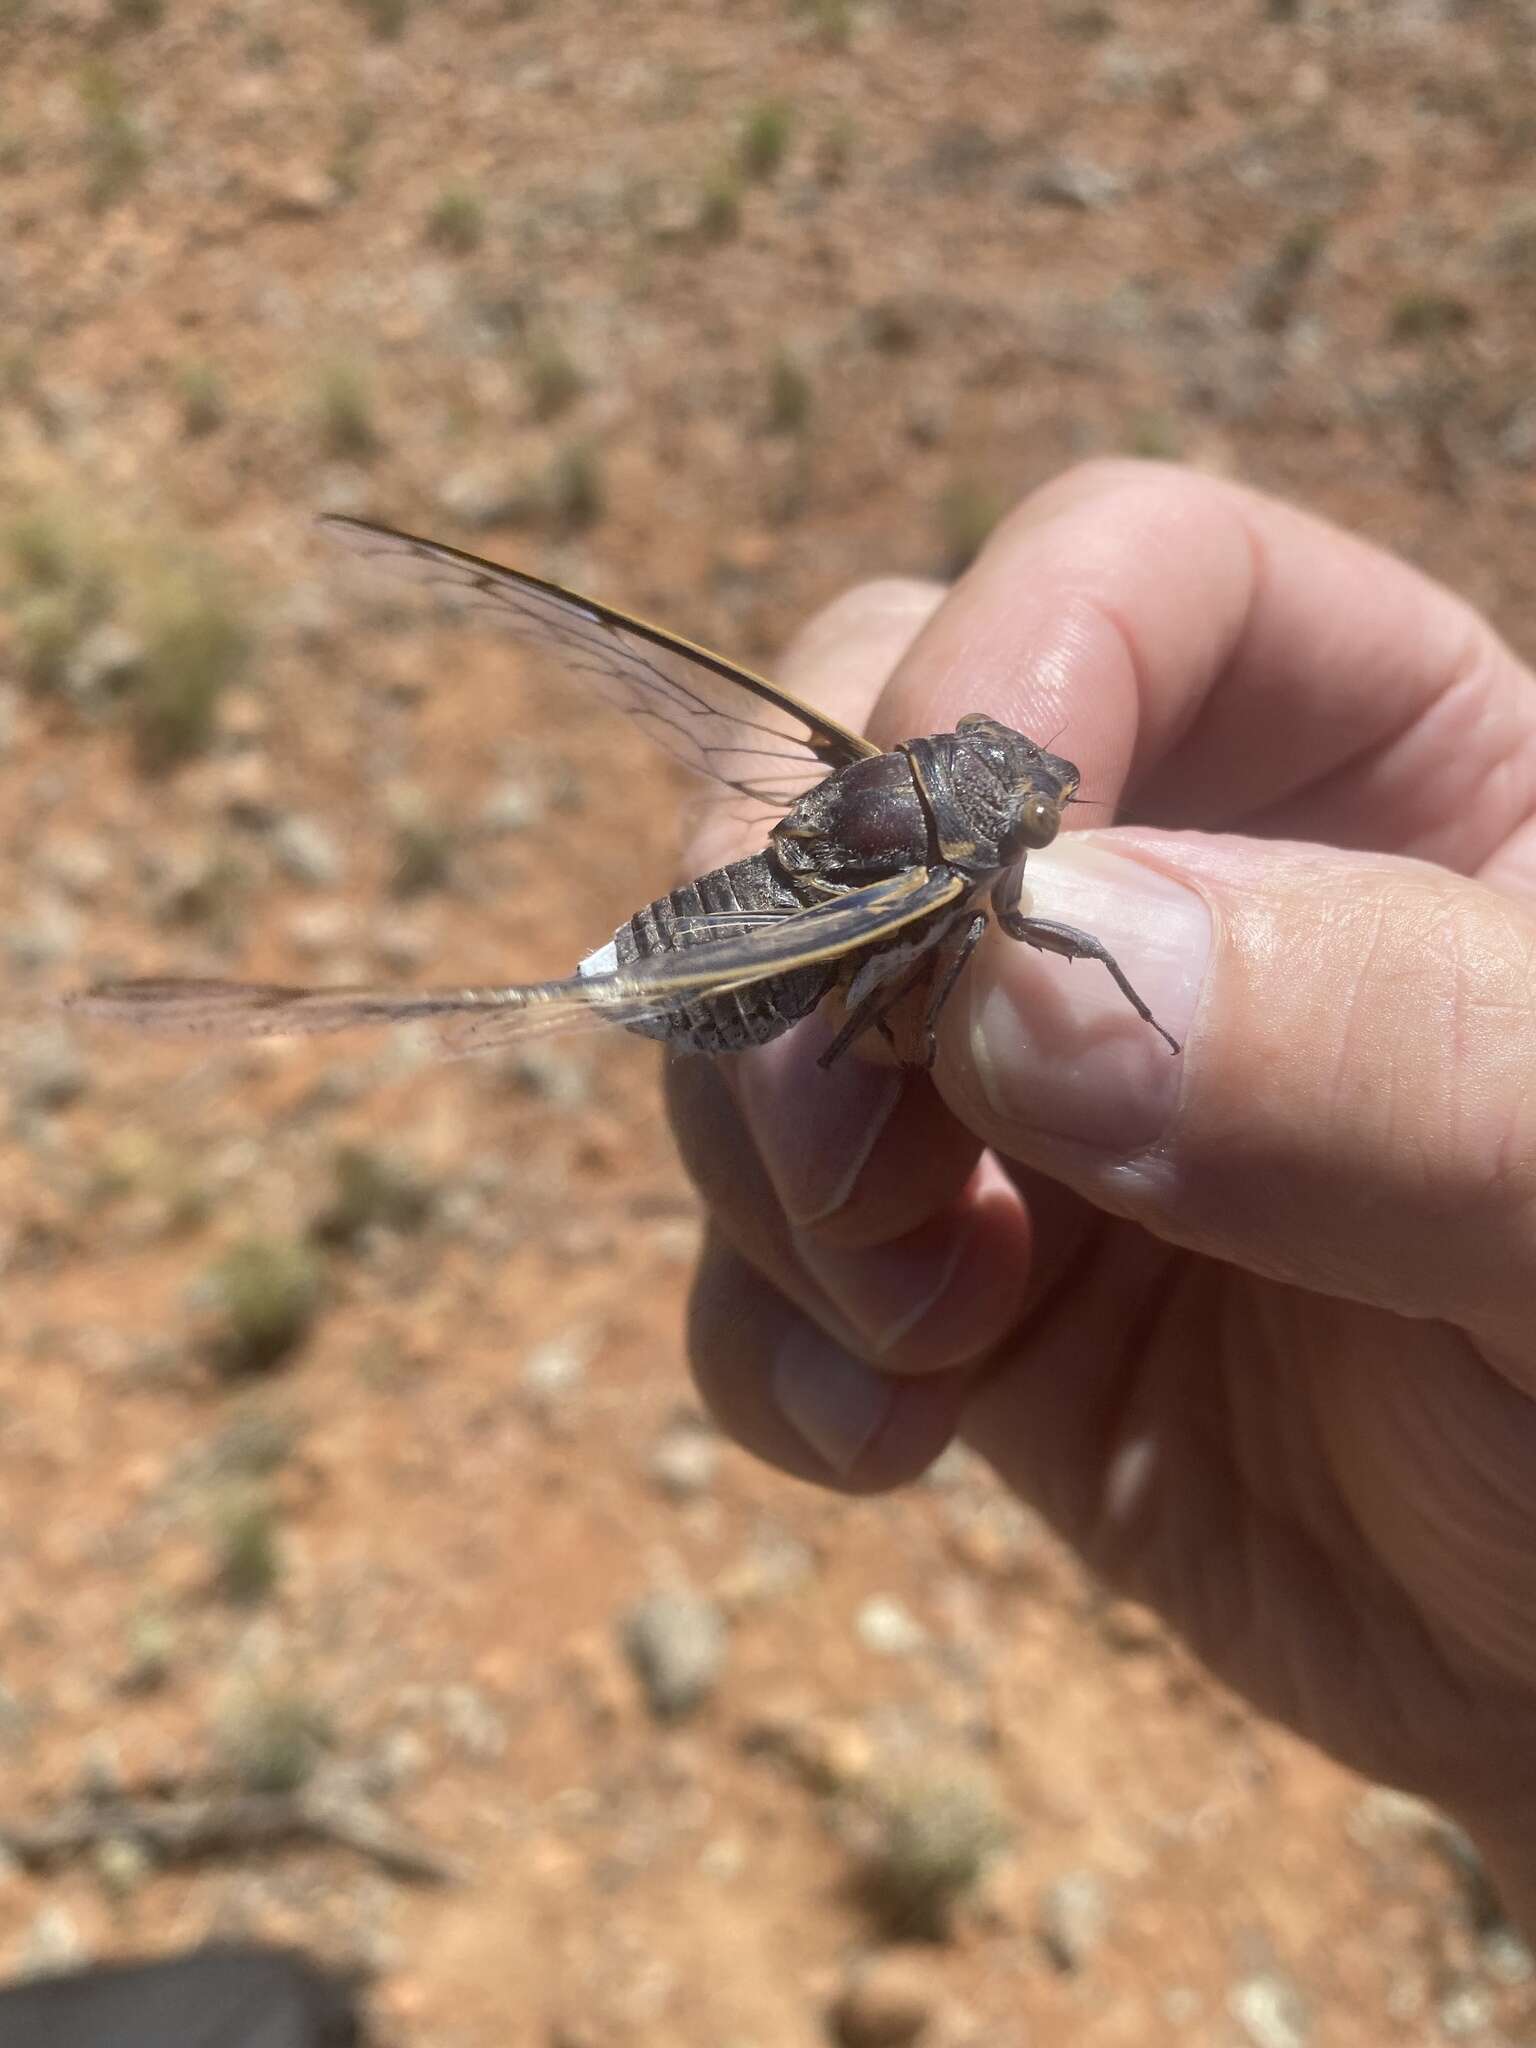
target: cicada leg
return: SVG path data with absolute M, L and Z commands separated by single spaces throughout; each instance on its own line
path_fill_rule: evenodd
M 931 991 L 924 1012 L 924 1068 L 932 1066 L 936 1053 L 935 1022 L 964 965 L 986 927 L 987 915 L 982 911 L 928 941 L 909 964 L 901 960 L 867 962 L 850 989 L 852 1004 L 845 1022 L 817 1064 L 828 1069 L 867 1028 L 878 1028 L 894 1051 L 896 1043 L 887 1019 L 924 979 L 932 977 Z M 863 990 L 858 985 L 867 976 Z
M 1026 916 L 1014 909 L 997 909 L 999 921 L 1007 936 L 1067 959 L 1093 959 L 1104 965 L 1116 984 L 1139 1016 L 1156 1030 L 1176 1055 L 1181 1049 L 1179 1043 L 1160 1025 L 1102 942 L 1083 930 L 1049 920 Z

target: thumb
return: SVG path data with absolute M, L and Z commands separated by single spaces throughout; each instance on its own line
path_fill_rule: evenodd
M 1074 834 L 1030 861 L 1028 911 L 1093 932 L 1183 1048 L 1178 1058 L 1139 1020 L 1098 963 L 1047 958 L 993 930 L 945 1015 L 938 1080 L 951 1107 L 1002 1155 L 1040 1168 L 1106 1211 L 1138 1222 L 1159 1238 L 1283 1281 L 1418 1316 L 1450 1318 L 1500 1346 L 1527 1335 L 1536 1255 L 1536 924 L 1515 901 L 1435 865 L 1320 846 L 1134 829 Z

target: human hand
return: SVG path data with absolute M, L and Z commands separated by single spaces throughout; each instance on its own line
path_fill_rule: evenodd
M 1536 680 L 1467 605 L 1396 560 L 1277 501 L 1165 466 L 1108 462 L 1072 472 L 1024 503 L 956 588 L 889 582 L 850 593 L 808 628 L 780 673 L 786 685 L 887 744 L 983 709 L 1068 754 L 1122 826 L 1071 835 L 1029 861 L 1034 907 L 1100 936 L 1185 1052 L 1174 1060 L 1096 965 L 1045 958 L 991 930 L 946 1010 L 932 1077 L 851 1058 L 821 1074 L 822 1020 L 737 1061 L 674 1060 L 668 1076 L 680 1144 L 713 1218 L 691 1312 L 694 1369 L 721 1426 L 758 1455 L 807 1480 L 860 1493 L 912 1479 L 959 1433 L 1116 1588 L 1159 1609 L 1211 1668 L 1260 1707 L 1358 1768 L 1437 1797 L 1477 1834 L 1514 1907 L 1536 1914 Z M 739 826 L 716 816 L 691 852 L 690 872 L 747 851 Z

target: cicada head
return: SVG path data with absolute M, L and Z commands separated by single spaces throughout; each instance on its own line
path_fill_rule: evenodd
M 999 787 L 1001 817 L 998 837 L 999 865 L 1010 866 L 1029 851 L 1045 847 L 1058 835 L 1065 806 L 1072 800 L 1081 778 L 1075 763 L 1044 750 L 1022 734 L 985 714 L 971 713 L 958 720 L 957 731 L 963 733 L 990 770 Z

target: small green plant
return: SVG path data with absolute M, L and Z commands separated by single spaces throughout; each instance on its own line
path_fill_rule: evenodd
M 165 11 L 164 0 L 112 0 L 111 17 L 114 26 L 126 30 L 148 30 L 160 25 L 163 20 Z
M 299 1239 L 251 1237 L 232 1246 L 210 1275 L 219 1318 L 212 1351 L 215 1363 L 228 1376 L 268 1371 L 290 1355 L 306 1337 L 319 1310 L 322 1278 L 318 1260 L 308 1245 Z
M 17 521 L 7 532 L 6 547 L 16 573 L 26 586 L 48 590 L 61 588 L 73 580 L 78 558 L 75 540 L 57 519 L 43 514 L 33 514 Z
M 844 51 L 851 42 L 854 24 L 854 9 L 851 0 L 796 0 L 795 12 L 809 22 L 813 34 L 822 46 L 831 51 Z
M 530 402 L 536 418 L 543 421 L 551 420 L 565 411 L 581 393 L 584 380 L 574 360 L 557 339 L 545 338 L 534 345 L 528 359 L 526 375 Z
M 805 371 L 791 354 L 782 350 L 773 359 L 769 368 L 767 417 L 768 431 L 779 434 L 799 434 L 809 425 L 812 408 L 812 394 L 810 381 Z
M 193 361 L 183 366 L 177 375 L 177 392 L 183 430 L 189 438 L 201 438 L 216 431 L 227 419 L 227 400 L 222 378 L 210 364 Z
M 1433 290 L 1423 290 L 1402 295 L 1393 306 L 1388 325 L 1388 336 L 1391 342 L 1401 344 L 1443 339 L 1463 331 L 1472 324 L 1472 308 L 1463 300 L 1451 294 Z
M 484 238 L 485 224 L 483 204 L 477 194 L 467 187 L 461 185 L 448 187 L 439 196 L 428 215 L 426 232 L 430 242 L 449 253 L 462 255 L 469 254 L 479 247 Z
M 129 696 L 129 713 L 139 765 L 152 774 L 168 770 L 205 751 L 215 737 L 221 696 L 248 658 L 249 642 L 243 621 L 209 580 L 178 574 L 145 601 L 144 653 L 139 677 Z
M 403 34 L 408 21 L 410 9 L 409 0 L 352 0 L 352 3 L 363 16 L 372 35 L 379 41 L 398 40 Z
M 547 502 L 550 516 L 557 529 L 568 532 L 583 530 L 593 524 L 602 514 L 604 498 L 600 460 L 595 450 L 587 443 L 572 443 L 554 458 L 547 480 Z
M 749 111 L 743 127 L 738 152 L 738 161 L 742 175 L 751 181 L 762 182 L 771 179 L 780 168 L 786 155 L 792 130 L 792 117 L 789 107 L 780 99 L 761 101 Z
M 157 1214 L 162 1232 L 172 1236 L 207 1222 L 213 1201 L 205 1180 L 199 1174 L 200 1159 L 168 1148 L 136 1125 L 122 1124 L 106 1137 L 90 1176 L 88 1201 L 93 1208 L 124 1202 L 138 1203 L 141 1214 Z
M 175 1628 L 162 1609 L 151 1604 L 139 1607 L 130 1618 L 127 1629 L 126 1659 L 119 1682 L 125 1692 L 140 1694 L 156 1691 L 167 1681 L 174 1658 L 176 1646 Z
M 890 1933 L 939 1941 L 948 1935 L 955 1909 L 975 1888 L 987 1865 L 1008 1842 L 1010 1828 L 995 1786 L 981 1774 L 956 1768 L 923 1767 L 889 1773 L 869 1787 L 876 1831 L 862 1870 L 866 1898 Z
M 257 1793 L 282 1793 L 295 1791 L 308 1781 L 333 1738 L 328 1716 L 316 1701 L 293 1687 L 254 1688 L 224 1712 L 218 1731 L 218 1747 L 224 1767 L 242 1789 Z
M 382 1229 L 405 1235 L 421 1230 L 430 1219 L 434 1205 L 434 1192 L 408 1164 L 366 1147 L 344 1146 L 337 1152 L 333 1166 L 335 1187 L 331 1202 L 318 1219 L 314 1230 L 321 1243 L 342 1247 L 354 1246 L 371 1230 Z
M 412 804 L 396 819 L 394 833 L 394 864 L 390 883 L 395 895 L 406 898 L 447 889 L 452 879 L 457 839 L 455 829 L 446 818 Z
M 93 535 L 77 525 L 51 513 L 37 513 L 17 521 L 7 532 L 5 546 L 20 590 L 13 609 L 20 672 L 33 689 L 47 693 L 66 689 L 73 659 L 88 634 L 109 616 L 113 601 L 113 584 Z
M 87 200 L 93 210 L 104 210 L 121 198 L 140 180 L 148 161 L 148 146 L 141 126 L 129 110 L 122 81 L 112 66 L 98 59 L 87 66 L 80 76 L 79 89 L 86 120 Z
M 939 502 L 938 511 L 941 563 L 944 573 L 952 577 L 960 575 L 977 557 L 1005 509 L 998 495 L 988 487 L 969 480 L 957 480 L 946 489 Z
M 733 172 L 721 171 L 706 186 L 701 201 L 698 216 L 699 231 L 709 242 L 724 242 L 735 238 L 741 228 L 741 190 L 739 180 Z
M 234 1491 L 217 1505 L 213 1535 L 216 1580 L 222 1596 L 233 1605 L 254 1606 L 266 1599 L 274 1589 L 281 1573 L 276 1512 L 269 1498 L 258 1489 Z
M 19 671 L 26 683 L 39 694 L 53 694 L 65 690 L 72 658 L 86 630 L 69 593 L 46 590 L 17 604 L 14 619 Z
M 377 426 L 370 380 L 359 365 L 347 361 L 331 365 L 322 375 L 317 398 L 318 432 L 326 454 L 335 459 L 366 462 L 378 454 L 383 442 Z

